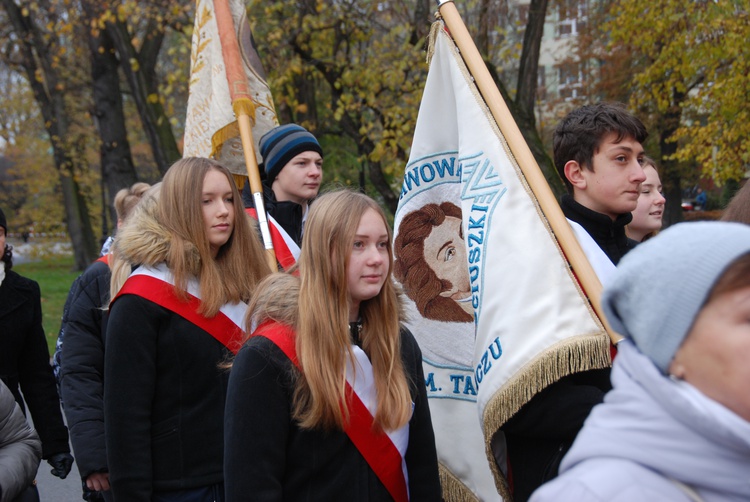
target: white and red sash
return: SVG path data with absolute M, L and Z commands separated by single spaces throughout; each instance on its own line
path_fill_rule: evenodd
M 193 278 L 189 280 L 187 288 L 188 300 L 184 302 L 177 297 L 174 290 L 174 276 L 164 263 L 154 267 L 141 266 L 134 271 L 117 294 L 113 302 L 123 295 L 128 294 L 139 296 L 173 312 L 194 324 L 208 333 L 234 354 L 241 348 L 244 333 L 242 325 L 247 306 L 244 302 L 233 304 L 228 303 L 223 305 L 215 316 L 208 318 L 198 312 L 201 300 L 198 280 Z
M 285 271 L 295 264 L 300 254 L 300 248 L 292 238 L 276 220 L 268 213 L 266 213 L 273 246 L 277 261 Z M 245 212 L 257 220 L 258 218 L 256 208 L 245 208 Z
M 350 419 L 345 427 L 344 431 L 386 488 L 396 502 L 405 502 L 409 500 L 408 485 L 408 476 L 405 459 L 409 436 L 408 424 L 396 430 L 385 433 L 374 431 L 372 412 L 376 410 L 377 400 L 371 364 L 365 353 L 358 347 L 354 346 L 354 353 L 360 368 L 358 372 L 352 368 L 351 363 L 347 362 L 347 377 L 346 395 Z M 295 345 L 295 334 L 293 328 L 270 321 L 260 325 L 253 335 L 266 337 L 278 346 L 296 367 L 300 368 Z

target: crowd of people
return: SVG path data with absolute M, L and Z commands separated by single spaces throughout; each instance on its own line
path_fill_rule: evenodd
M 136 184 L 115 197 L 119 228 L 100 258 L 73 283 L 66 304 L 54 363 L 68 427 L 64 422 L 42 326 L 39 285 L 13 272 L 5 215 L 0 210 L 0 377 L 0 501 L 39 500 L 33 480 L 41 458 L 47 460 L 56 476 L 67 477 L 73 461 L 68 442 L 69 429 L 85 500 L 152 501 L 441 500 L 440 474 L 419 345 L 404 324 L 401 296 L 394 282 L 394 245 L 387 217 L 376 201 L 362 193 L 340 189 L 318 196 L 323 176 L 323 151 L 316 137 L 298 124 L 279 126 L 260 138 L 265 203 L 277 252 L 278 270 L 270 270 L 264 256 L 252 194 L 239 190 L 230 171 L 214 160 L 187 157 L 174 163 L 157 185 Z M 660 233 L 665 201 L 656 163 L 645 155 L 646 127 L 619 104 L 603 103 L 577 108 L 562 120 L 554 134 L 554 162 L 568 190 L 560 206 L 605 288 L 602 301 L 608 322 L 626 339 L 608 350 L 617 354 L 612 368 L 567 375 L 532 398 L 503 427 L 507 450 L 514 500 L 747 500 L 750 496 L 750 406 L 746 360 L 750 353 L 750 228 L 737 222 L 682 223 Z M 727 219 L 749 224 L 745 189 L 732 202 Z M 37 431 L 30 429 L 23 415 L 28 407 Z

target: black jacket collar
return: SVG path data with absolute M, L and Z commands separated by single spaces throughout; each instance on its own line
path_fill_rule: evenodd
M 613 221 L 609 216 L 592 210 L 575 201 L 571 195 L 567 194 L 562 197 L 561 205 L 563 212 L 567 218 L 581 225 L 611 260 L 616 265 L 627 252 L 635 247 L 638 243 L 625 235 L 625 226 L 632 221 L 632 213 L 621 214 Z

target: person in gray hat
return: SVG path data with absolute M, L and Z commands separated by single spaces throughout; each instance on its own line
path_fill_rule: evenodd
M 610 284 L 603 290 L 602 305 L 611 327 L 624 336 L 612 369 L 613 390 L 607 394 L 603 404 L 595 407 L 560 467 L 560 476 L 535 492 L 531 501 L 629 501 L 633 500 L 708 501 L 750 500 L 750 345 L 750 226 L 725 222 L 698 222 L 677 224 L 633 250 L 621 262 Z

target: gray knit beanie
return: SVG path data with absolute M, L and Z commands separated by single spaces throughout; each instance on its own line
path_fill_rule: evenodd
M 621 260 L 614 275 L 602 294 L 602 306 L 607 319 L 614 330 L 633 341 L 640 351 L 652 360 L 665 375 L 675 354 L 692 327 L 711 290 L 726 268 L 739 257 L 750 252 L 750 226 L 738 223 L 720 222 L 694 222 L 674 225 L 653 238 L 638 246 Z

